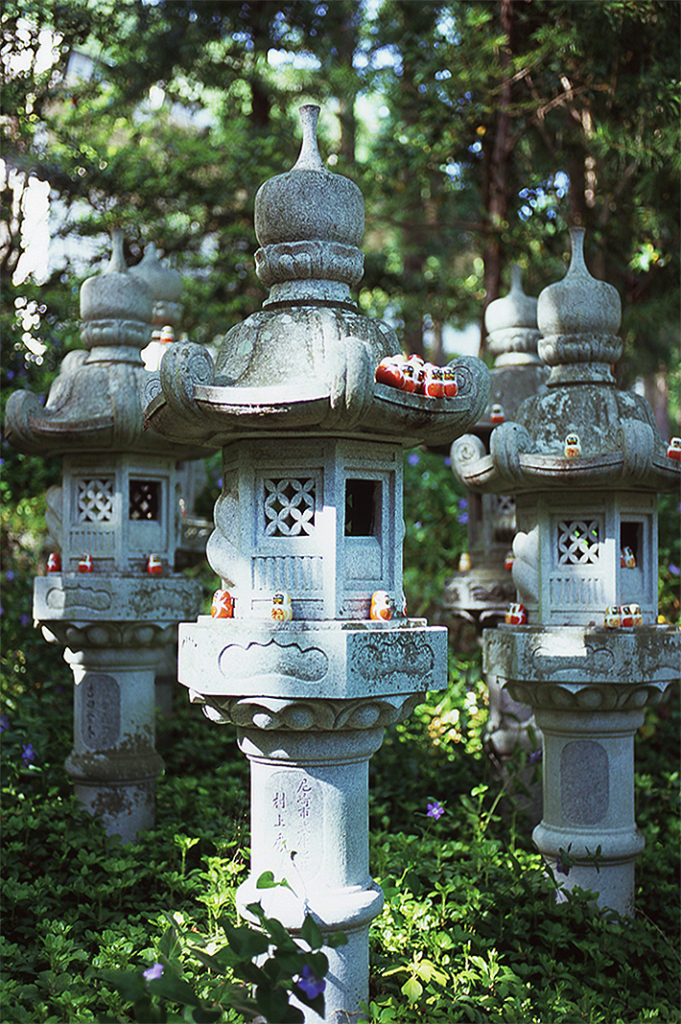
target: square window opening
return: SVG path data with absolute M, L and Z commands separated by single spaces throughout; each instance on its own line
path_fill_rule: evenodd
M 378 513 L 381 497 L 381 482 L 376 480 L 356 479 L 347 479 L 346 483 L 345 496 L 345 537 L 378 537 L 380 518 Z
M 161 495 L 161 483 L 157 481 L 152 481 L 137 479 L 131 479 L 129 483 L 129 519 L 136 521 L 158 521 L 160 517 Z
M 635 521 L 621 521 L 620 526 L 620 550 L 623 554 L 625 549 L 629 549 L 637 565 L 642 552 L 642 523 Z

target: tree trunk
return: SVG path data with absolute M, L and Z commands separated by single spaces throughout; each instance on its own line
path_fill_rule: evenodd
M 486 163 L 486 236 L 483 254 L 484 269 L 485 307 L 499 295 L 504 262 L 502 236 L 508 213 L 508 181 L 509 159 L 512 146 L 510 136 L 511 117 L 510 108 L 512 89 L 511 70 L 513 14 L 512 0 L 499 0 L 500 26 L 505 38 L 501 56 L 504 77 L 500 91 L 499 105 L 494 134 Z M 481 351 L 485 341 L 484 319 L 481 325 Z

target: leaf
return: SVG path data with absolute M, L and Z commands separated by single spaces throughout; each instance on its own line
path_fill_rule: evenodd
M 301 1011 L 294 1007 L 290 1006 L 286 992 L 280 988 L 265 988 L 258 986 L 255 996 L 258 1008 L 264 1015 L 270 1024 L 302 1024 L 304 1017 Z
M 423 992 L 423 987 L 419 981 L 414 977 L 407 980 L 403 985 L 401 989 L 402 993 L 407 997 L 410 1003 L 413 1003 L 417 1001 Z
M 235 951 L 240 958 L 250 960 L 267 952 L 269 945 L 268 939 L 263 933 L 245 925 L 240 927 L 226 926 L 225 931 L 230 947 Z
M 302 939 L 308 943 L 312 949 L 318 949 L 325 943 L 321 931 L 311 915 L 306 913 L 300 933 Z
M 278 886 L 279 884 L 275 879 L 272 871 L 264 871 L 258 878 L 256 882 L 256 888 L 261 889 L 266 889 Z

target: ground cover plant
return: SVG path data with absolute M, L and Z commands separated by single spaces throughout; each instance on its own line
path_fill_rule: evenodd
M 371 868 L 385 892 L 386 906 L 371 928 L 372 977 L 364 1019 L 373 1022 L 620 1022 L 680 1021 L 678 936 L 679 810 L 679 695 L 650 711 L 636 741 L 637 819 L 647 845 L 637 864 L 636 916 L 630 922 L 598 910 L 582 892 L 556 903 L 556 891 L 569 871 L 569 862 L 545 870 L 530 840 L 519 780 L 500 784 L 481 745 L 488 708 L 475 638 L 459 633 L 451 653 L 448 691 L 431 695 L 406 723 L 390 730 L 371 765 Z M 9 560 L 3 570 L 2 795 L 3 852 L 2 1021 L 34 1024 L 91 1021 L 243 1021 L 253 1012 L 251 958 L 264 949 L 238 919 L 234 892 L 248 868 L 248 770 L 231 730 L 207 722 L 178 686 L 171 717 L 159 718 L 157 745 L 167 767 L 157 786 L 157 826 L 124 847 L 78 807 L 62 765 L 72 739 L 71 677 L 56 648 L 46 644 L 30 623 L 30 583 L 39 557 L 40 503 L 37 498 L 2 514 Z M 441 455 L 413 451 L 406 460 L 408 598 L 411 610 L 437 618 L 439 586 L 465 541 L 466 506 Z M 296 952 L 273 922 L 268 925 L 279 960 L 262 985 L 269 992 L 257 1007 L 271 1022 L 287 1020 L 284 997 L 296 987 L 313 1002 L 319 996 L 323 962 L 311 960 L 318 937 L 309 929 L 311 954 Z M 662 572 L 679 558 L 663 541 Z M 519 754 L 516 767 L 526 780 L 529 760 Z M 673 597 L 663 606 L 668 617 L 674 614 Z M 531 767 L 539 778 L 541 761 Z

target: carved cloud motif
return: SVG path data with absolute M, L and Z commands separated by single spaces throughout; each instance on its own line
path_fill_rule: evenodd
M 328 672 L 328 658 L 322 650 L 316 647 L 303 649 L 297 643 L 281 644 L 274 640 L 265 643 L 251 642 L 246 647 L 236 644 L 229 644 L 222 651 L 218 659 L 220 670 L 225 677 L 251 678 L 275 675 L 284 676 L 310 683 L 319 682 Z
M 435 660 L 432 648 L 427 644 L 413 637 L 405 636 L 395 636 L 366 641 L 360 638 L 354 647 L 351 658 L 352 669 L 368 680 L 385 677 L 395 674 L 423 677 L 429 674 L 433 668 Z

